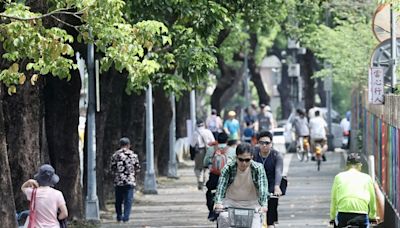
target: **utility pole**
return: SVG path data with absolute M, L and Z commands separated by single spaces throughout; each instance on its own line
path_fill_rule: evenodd
M 146 168 L 144 184 L 144 194 L 157 194 L 157 187 L 154 168 L 154 147 L 153 124 L 153 105 L 152 90 L 152 86 L 149 82 L 148 88 L 146 91 Z
M 94 46 L 93 41 L 89 41 L 87 49 L 88 57 L 87 63 L 88 61 L 87 69 L 88 67 L 88 116 L 87 120 L 88 128 L 88 142 L 87 146 L 88 150 L 88 161 L 87 168 L 88 172 L 87 181 L 88 179 L 87 188 L 86 205 L 85 210 L 86 220 L 89 220 L 97 222 L 100 220 L 99 209 L 99 204 L 97 195 L 97 191 L 96 184 L 97 186 L 96 175 L 96 137 L 95 114 L 95 86 L 94 63 Z M 89 35 L 91 38 L 91 30 Z
M 332 106 L 331 92 L 332 90 L 332 75 L 331 68 L 330 64 L 325 64 L 325 67 L 330 69 L 330 71 L 329 76 L 326 77 L 324 83 L 324 88 L 326 92 L 326 101 L 328 129 L 327 141 L 328 145 L 328 149 L 329 151 L 333 151 L 334 150 L 333 143 L 332 124 L 331 112 Z
M 396 89 L 397 79 L 396 75 L 397 61 L 396 62 L 397 56 L 397 46 L 396 27 L 396 15 L 393 4 L 390 5 L 391 29 L 391 92 L 394 93 Z
M 195 90 L 193 89 L 190 93 L 190 110 L 191 126 L 191 134 L 192 132 L 192 135 L 196 128 L 196 99 Z
M 170 124 L 169 129 L 169 152 L 168 173 L 168 177 L 173 178 L 178 178 L 177 171 L 177 166 L 175 149 L 176 133 L 175 135 L 176 129 L 176 113 L 175 100 L 175 96 L 173 92 L 170 97 L 170 102 L 172 111 L 172 115 Z
M 333 143 L 332 124 L 331 112 L 332 106 L 332 97 L 331 93 L 332 89 L 332 65 L 326 62 L 324 64 L 325 68 L 329 68 L 329 75 L 325 78 L 324 85 L 326 93 L 326 98 L 327 114 L 328 130 L 327 141 L 328 145 L 328 149 L 329 151 L 333 151 L 334 150 Z M 325 22 L 326 26 L 330 26 L 330 19 L 331 15 L 330 14 L 329 9 L 326 9 L 325 14 Z
M 250 77 L 249 79 L 248 62 L 248 55 L 246 50 L 244 61 L 244 88 L 245 102 L 245 106 L 246 108 L 250 106 L 250 94 L 249 81 Z

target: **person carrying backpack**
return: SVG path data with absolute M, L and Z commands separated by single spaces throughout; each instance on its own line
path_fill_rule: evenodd
M 207 205 L 209 212 L 208 219 L 211 221 L 215 221 L 218 217 L 215 213 L 213 209 L 214 205 L 214 201 L 213 200 L 218 183 L 218 180 L 222 169 L 226 164 L 235 159 L 235 153 L 230 150 L 226 143 L 228 140 L 228 136 L 225 132 L 221 132 L 218 136 L 217 140 L 218 144 L 213 147 L 210 147 L 204 159 L 204 166 L 209 168 L 210 172 L 209 173 L 209 178 L 206 184 L 207 190 L 206 195 Z

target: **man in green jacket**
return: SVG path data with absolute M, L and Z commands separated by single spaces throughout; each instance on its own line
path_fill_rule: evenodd
M 369 219 L 376 219 L 376 202 L 373 179 L 368 175 L 361 172 L 361 166 L 362 166 L 359 155 L 355 153 L 348 154 L 347 163 L 347 170 L 336 175 L 334 181 L 332 188 L 330 214 L 331 223 L 335 218 L 337 219 L 336 224 L 337 227 L 346 227 L 351 222 L 358 221 L 358 227 L 369 227 Z

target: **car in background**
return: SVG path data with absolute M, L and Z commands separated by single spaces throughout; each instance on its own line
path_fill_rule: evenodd
M 273 128 L 271 132 L 272 132 L 273 136 L 273 148 L 280 152 L 281 153 L 285 153 L 287 152 L 285 136 L 285 128 L 279 127 L 275 128 Z
M 285 151 L 288 152 L 296 152 L 296 144 L 294 128 L 292 128 L 292 124 L 287 120 L 279 120 L 281 121 L 277 121 L 277 128 L 282 128 L 283 130 L 283 134 L 285 141 Z M 275 139 L 274 140 L 275 142 Z

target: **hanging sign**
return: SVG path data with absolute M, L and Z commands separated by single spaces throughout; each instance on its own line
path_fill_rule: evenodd
M 372 67 L 369 69 L 368 88 L 368 97 L 369 103 L 376 104 L 383 104 L 384 100 L 384 77 L 383 68 L 379 67 Z

